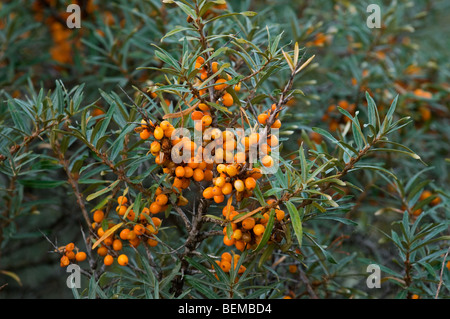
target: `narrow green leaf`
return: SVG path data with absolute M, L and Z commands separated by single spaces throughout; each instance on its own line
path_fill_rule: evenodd
M 116 180 L 116 181 L 112 183 L 112 184 L 105 188 L 101 190 L 89 195 L 86 199 L 87 201 L 91 201 L 93 199 L 97 198 L 97 197 L 102 195 L 112 190 L 120 181 L 121 180 Z
M 290 201 L 289 201 L 285 203 L 285 204 L 288 209 L 290 218 L 291 218 L 293 228 L 297 238 L 299 245 L 300 248 L 302 244 L 303 232 L 302 223 L 300 213 L 297 209 L 295 205 Z

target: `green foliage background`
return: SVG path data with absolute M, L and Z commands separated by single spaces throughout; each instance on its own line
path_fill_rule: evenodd
M 421 157 L 422 162 L 399 153 L 380 153 L 373 163 L 383 163 L 399 178 L 398 186 L 377 171 L 356 172 L 348 180 L 365 191 L 343 189 L 341 206 L 337 211 L 353 222 L 337 223 L 333 220 L 317 219 L 306 225 L 306 231 L 316 236 L 315 240 L 329 250 L 338 263 L 331 263 L 311 253 L 305 273 L 320 297 L 402 297 L 406 295 L 395 278 L 403 278 L 404 242 L 424 241 L 426 249 L 416 256 L 418 262 L 414 267 L 413 292 L 425 298 L 434 297 L 444 255 L 449 245 L 448 239 L 432 240 L 448 235 L 450 134 L 449 25 L 450 4 L 446 0 L 410 1 L 276 1 L 250 0 L 228 2 L 233 11 L 258 11 L 257 17 L 232 20 L 249 28 L 254 27 L 253 42 L 264 43 L 268 29 L 272 35 L 283 33 L 281 40 L 283 44 L 298 42 L 308 55 L 315 55 L 314 60 L 296 84 L 305 94 L 297 96 L 283 120 L 284 154 L 288 156 L 297 151 L 301 142 L 320 150 L 324 145 L 313 145 L 310 140 L 313 126 L 329 130 L 331 118 L 342 122 L 339 112 L 328 113 L 329 106 L 344 101 L 360 110 L 367 107 L 365 92 L 369 92 L 385 112 L 398 93 L 399 97 L 396 113 L 398 117 L 410 116 L 413 123 L 394 133 L 391 140 L 409 148 Z M 22 137 L 10 129 L 16 124 L 11 99 L 35 99 L 62 85 L 69 90 L 82 84 L 84 104 L 94 104 L 107 110 L 108 105 L 100 92 L 116 92 L 123 100 L 127 99 L 120 88 L 133 97 L 133 86 L 143 89 L 161 75 L 138 67 L 161 67 L 161 61 L 155 58 L 154 43 L 172 53 L 178 46 L 178 35 L 162 39 L 167 32 L 187 23 L 178 9 L 155 0 L 138 1 L 118 0 L 95 3 L 99 6 L 83 15 L 81 30 L 70 30 L 72 61 L 60 64 L 51 54 L 55 44 L 45 19 L 39 21 L 34 10 L 37 0 L 3 1 L 0 8 L 0 96 L 1 154 L 7 158 L 14 143 L 20 144 Z M 47 142 L 37 140 L 28 146 L 35 156 L 20 169 L 21 174 L 11 179 L 8 167 L 0 163 L 0 199 L 2 210 L 0 248 L 0 271 L 0 286 L 7 284 L 0 292 L 0 298 L 72 298 L 73 294 L 65 285 L 66 276 L 44 235 L 62 245 L 69 242 L 82 243 L 81 228 L 84 222 L 61 167 L 55 159 Z M 285 283 L 276 287 L 281 291 L 276 297 L 303 290 L 299 274 L 288 273 L 288 265 L 295 264 L 301 267 L 301 262 L 288 256 L 276 269 L 276 275 L 266 271 L 266 278 L 269 283 L 275 277 Z M 383 265 L 383 275 L 394 278 L 383 283 L 383 290 L 367 290 L 365 266 L 372 261 Z M 415 234 L 403 217 L 405 204 L 412 211 L 423 208 L 423 220 L 432 224 L 431 232 Z M 371 3 L 380 3 L 382 16 L 382 29 L 368 29 L 366 6 Z M 59 0 L 39 11 L 46 17 L 65 11 L 66 1 Z M 429 189 L 442 200 L 436 207 L 418 200 L 422 189 Z M 285 80 L 285 73 L 279 72 L 272 75 L 265 85 L 277 89 Z M 82 188 L 88 195 L 97 171 L 82 177 Z M 449 297 L 450 274 L 444 270 L 441 297 Z M 71 165 L 77 166 L 77 160 L 89 155 L 84 149 L 80 154 L 71 154 Z M 216 32 L 228 33 L 234 26 L 218 24 Z M 418 95 L 417 89 L 431 93 L 431 98 Z M 215 247 L 218 243 L 211 241 L 208 245 Z M 25 123 L 24 130 L 32 130 Z

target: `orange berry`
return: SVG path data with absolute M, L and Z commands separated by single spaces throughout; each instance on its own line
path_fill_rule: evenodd
M 203 197 L 207 199 L 210 199 L 214 197 L 213 190 L 213 188 L 212 187 L 208 187 L 204 189 L 203 193 Z
M 244 191 L 245 187 L 244 182 L 241 180 L 237 180 L 234 182 L 234 186 L 237 191 L 240 192 Z
M 155 226 L 155 227 L 159 227 L 160 226 L 162 222 L 160 218 L 156 217 L 153 217 L 151 218 L 153 223 Z
M 213 197 L 215 203 L 219 204 L 223 202 L 225 199 L 224 195 L 217 195 Z
M 237 168 L 233 165 L 228 165 L 226 168 L 226 173 L 231 177 L 232 177 L 238 174 L 238 172 Z
M 259 221 L 261 224 L 266 225 L 269 221 L 269 215 L 268 213 L 264 213 L 263 216 L 264 217 L 261 217 Z
M 136 239 L 137 238 L 137 234 L 133 231 L 135 230 L 131 230 L 128 232 L 127 239 L 127 240 L 131 241 Z
M 276 212 L 276 219 L 279 221 L 283 220 L 285 216 L 285 212 L 282 210 L 277 209 Z
M 151 134 L 149 130 L 145 129 L 141 131 L 140 134 L 139 133 L 141 139 L 145 140 L 149 138 L 150 138 Z
M 193 176 L 193 172 L 194 172 L 192 168 L 188 166 L 185 166 L 184 168 L 185 172 L 184 177 L 187 178 L 191 178 Z
M 245 272 L 246 271 L 246 267 L 242 265 L 241 265 L 238 271 L 238 274 L 241 274 Z
M 127 207 L 125 206 L 117 206 L 116 211 L 118 214 L 118 215 L 122 216 L 126 213 L 127 209 Z
M 223 216 L 224 216 L 225 218 L 228 213 L 228 208 L 229 207 L 225 206 L 222 211 Z M 234 209 L 234 206 L 230 205 L 230 213 L 234 211 L 235 207 Z
M 165 130 L 164 131 L 164 136 L 168 138 L 171 138 L 173 133 L 175 130 L 176 129 L 172 126 L 171 126 Z
M 237 211 L 232 211 L 230 214 L 228 219 L 231 221 L 239 214 Z M 237 224 L 233 224 L 231 225 L 235 225 Z
M 222 253 L 221 257 L 221 261 L 227 261 L 231 262 L 232 258 L 231 254 L 229 252 L 225 252 L 223 253 Z
M 267 115 L 269 114 L 263 113 L 261 114 L 259 114 L 257 118 L 259 123 L 265 125 L 269 116 Z
M 113 237 L 111 236 L 108 237 L 103 240 L 103 243 L 107 246 L 111 246 L 113 242 Z
M 265 226 L 261 224 L 257 224 L 253 227 L 253 231 L 256 236 L 260 236 L 264 233 L 265 229 Z
M 268 136 L 267 143 L 270 147 L 274 147 L 278 145 L 279 144 L 279 140 L 278 139 L 275 135 L 271 135 L 269 138 Z
M 136 224 L 133 229 L 133 230 L 136 234 L 137 235 L 139 236 L 144 234 L 145 232 L 145 227 L 141 224 Z
M 211 125 L 212 121 L 212 117 L 210 115 L 206 115 L 201 118 L 202 124 L 203 126 L 207 127 Z
M 243 252 L 246 246 L 246 243 L 244 241 L 240 240 L 236 240 L 235 245 L 236 249 L 237 249 L 242 252 Z
M 122 255 L 118 256 L 118 261 L 119 265 L 124 266 L 126 266 L 127 265 L 129 261 L 127 256 L 124 254 L 120 254 Z
M 193 173 L 193 177 L 195 181 L 199 182 L 204 180 L 205 176 L 205 175 L 202 169 L 198 168 L 196 168 Z
M 119 196 L 117 199 L 117 203 L 120 205 L 123 205 L 127 203 L 128 201 L 127 197 L 123 196 Z
M 297 266 L 295 265 L 289 265 L 289 272 L 292 273 L 296 273 L 297 271 Z
M 225 183 L 223 187 L 222 186 L 222 191 L 223 195 L 228 195 L 232 193 L 233 187 L 231 183 Z
M 268 167 L 272 167 L 274 164 L 273 158 L 271 156 L 267 155 L 263 157 L 261 161 L 263 165 L 263 166 Z
M 146 207 L 144 207 L 139 216 L 139 219 L 142 220 L 146 220 L 146 215 L 147 217 L 150 213 L 149 209 Z
M 215 90 L 222 90 L 226 88 L 227 88 L 228 85 L 223 83 L 228 81 L 224 79 L 218 79 L 215 83 L 216 85 L 214 87 Z
M 72 251 L 75 247 L 76 246 L 72 243 L 70 243 L 66 245 L 65 248 L 66 251 Z
M 178 166 L 175 171 L 175 175 L 180 178 L 183 177 L 184 177 L 185 173 L 185 171 L 184 167 L 180 166 Z
M 256 180 L 252 177 L 248 177 L 247 179 L 246 177 L 245 183 L 245 187 L 250 190 L 255 188 L 256 186 Z
M 225 173 L 226 171 L 227 166 L 224 164 L 218 164 L 216 168 L 218 173 Z
M 173 182 L 173 187 L 174 187 L 180 190 L 181 189 L 182 189 L 183 184 L 183 180 L 181 178 L 175 177 L 174 181 Z
M 260 136 L 259 133 L 253 133 L 248 137 L 249 141 L 249 146 L 256 145 L 259 143 Z
M 216 196 L 222 195 L 222 192 L 221 187 L 215 186 L 214 186 L 212 190 L 213 195 Z
M 150 151 L 152 154 L 156 154 L 156 153 L 160 152 L 161 148 L 161 144 L 159 142 L 155 141 L 153 141 L 150 146 Z
M 75 259 L 75 253 L 72 251 L 68 251 L 64 254 L 71 260 Z
M 164 132 L 162 128 L 158 126 L 159 127 L 156 127 L 154 131 L 154 135 L 155 139 L 160 140 L 164 137 Z
M 129 240 L 130 247 L 131 246 L 135 248 L 139 246 L 141 242 L 141 240 L 137 237 L 131 240 Z
M 216 178 L 215 181 L 215 186 L 222 188 L 225 184 L 226 183 L 226 179 L 223 177 L 220 176 Z
M 127 215 L 127 219 L 131 221 L 135 220 L 136 216 L 136 213 L 132 210 L 130 210 Z
M 228 233 L 227 232 L 228 227 L 230 227 L 231 225 L 232 231 L 233 231 L 237 229 L 237 224 L 233 223 L 229 224 L 229 225 L 224 227 L 222 232 L 223 232 L 224 235 Z
M 239 240 L 241 239 L 243 234 L 242 233 L 241 229 L 237 229 L 233 231 L 232 238 L 236 239 L 234 240 Z
M 167 195 L 163 194 L 161 194 L 156 197 L 155 201 L 159 206 L 163 206 L 167 204 L 168 203 L 168 199 Z
M 149 238 L 147 241 L 147 243 L 150 247 L 154 247 L 157 246 L 158 242 L 157 240 L 153 238 Z
M 152 234 L 157 234 L 158 232 L 158 231 L 155 226 L 154 226 L 150 224 L 146 226 L 147 230 L 147 233 Z
M 81 251 L 79 252 L 75 255 L 75 258 L 77 262 L 81 262 L 85 260 L 87 257 L 86 253 Z
M 153 202 L 150 206 L 149 211 L 150 209 L 150 213 L 155 214 L 156 214 L 162 211 L 162 206 L 157 203 L 158 202 Z
M 266 155 L 270 153 L 271 151 L 271 149 L 269 145 L 265 143 L 264 142 L 261 146 L 260 144 L 260 151 L 262 154 L 266 154 Z
M 195 111 L 191 113 L 191 119 L 195 121 L 197 121 L 201 120 L 204 115 L 204 113 L 200 111 Z
M 109 266 L 113 264 L 114 260 L 113 256 L 109 255 L 106 255 L 104 258 L 104 264 L 107 266 Z
M 210 109 L 208 105 L 204 103 L 200 103 L 199 102 L 198 107 L 201 111 L 209 111 Z
M 437 197 L 431 201 L 430 204 L 430 205 L 435 206 L 439 204 L 440 202 L 441 204 L 441 198 L 439 197 Z
M 413 212 L 413 216 L 418 216 L 424 211 L 422 209 L 418 209 Z
M 231 246 L 235 244 L 235 239 L 233 238 L 230 239 L 226 234 L 223 239 L 223 243 L 227 246 Z
M 94 221 L 98 223 L 102 222 L 102 221 L 104 217 L 104 212 L 100 210 L 96 210 L 94 213 L 93 218 Z
M 196 63 L 202 64 L 201 65 L 205 63 L 205 59 L 201 56 L 198 56 L 196 60 Z
M 101 227 L 97 230 L 97 234 L 99 237 L 103 236 L 104 232 L 103 228 Z
M 123 240 L 128 240 L 128 237 L 130 230 L 126 228 L 124 229 L 120 232 L 119 237 Z
M 252 217 L 248 217 L 242 221 L 242 227 L 247 230 L 252 230 L 255 225 L 255 219 Z
M 260 168 L 253 168 L 251 175 L 251 177 L 255 178 L 255 180 L 256 180 L 262 177 L 262 173 Z
M 278 129 L 281 127 L 281 122 L 278 118 L 272 125 L 271 128 Z
M 228 261 L 221 261 L 220 265 L 221 269 L 225 272 L 229 272 L 231 269 L 231 263 Z
M 160 126 L 164 131 L 170 127 L 171 127 L 171 125 L 169 121 L 165 120 L 164 120 L 160 123 L 159 127 Z
M 213 73 L 217 73 L 219 69 L 219 64 L 216 62 L 212 62 L 211 67 L 212 67 L 212 71 Z
M 222 97 L 223 101 L 223 105 L 227 107 L 231 107 L 233 105 L 234 101 L 232 95 L 228 93 L 225 93 Z
M 103 257 L 107 255 L 108 251 L 108 250 L 105 246 L 101 246 L 97 249 L 97 253 L 98 255 Z
M 115 251 L 120 251 L 122 249 L 123 245 L 121 240 L 119 239 L 115 239 L 113 242 L 112 246 Z
M 60 265 L 61 267 L 65 267 L 69 265 L 70 263 L 70 261 L 68 257 L 66 256 L 62 256 L 60 260 Z
M 239 92 L 241 89 L 241 83 L 239 83 L 241 82 L 237 83 L 234 87 L 235 92 Z

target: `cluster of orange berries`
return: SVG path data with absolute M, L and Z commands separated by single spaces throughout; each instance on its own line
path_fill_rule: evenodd
M 60 267 L 64 267 L 68 266 L 71 262 L 81 262 L 85 260 L 87 256 L 85 252 L 79 250 L 74 244 L 75 243 L 70 243 L 65 246 L 58 249 L 61 254 L 62 252 L 62 255 L 60 259 Z
M 233 106 L 235 101 L 233 97 L 230 93 L 225 91 L 229 86 L 226 82 L 230 81 L 232 78 L 229 74 L 223 75 L 219 74 L 216 78 L 213 87 L 215 92 L 219 92 L 223 95 L 220 96 L 221 103 L 227 108 Z M 200 79 L 197 79 L 196 86 L 199 87 L 203 84 L 202 81 L 205 81 L 208 77 L 209 74 L 216 74 L 220 69 L 220 64 L 215 61 L 211 63 L 211 73 L 208 73 L 208 69 L 209 67 L 205 60 L 202 56 L 198 56 L 196 60 L 195 65 L 195 69 L 199 70 L 200 75 Z M 209 106 L 204 103 L 199 103 L 198 108 L 201 110 L 197 112 L 209 112 Z M 235 84 L 233 88 L 236 93 L 240 92 L 241 88 L 241 83 L 237 83 L 239 84 Z M 207 89 L 200 89 L 199 91 L 200 97 L 207 93 Z
M 220 260 L 215 261 L 217 266 L 221 268 L 225 273 L 229 273 L 233 266 L 233 269 L 236 269 L 238 263 L 240 258 L 240 255 L 233 253 L 233 256 L 230 252 L 225 252 L 221 255 Z M 240 265 L 239 269 L 238 270 L 238 274 L 242 274 L 246 271 L 246 267 L 244 265 Z M 218 280 L 219 278 L 216 273 L 215 275 Z M 214 269 L 215 265 L 212 265 L 213 270 Z
M 350 119 L 342 114 L 338 111 L 337 106 L 341 107 L 342 109 L 347 110 L 353 117 L 356 110 L 356 105 L 345 100 L 340 100 L 337 104 L 333 104 L 329 105 L 328 109 L 322 117 L 322 121 L 327 122 L 330 130 L 335 132 L 339 128 L 340 124 L 344 124 L 350 121 Z
M 247 160 L 250 148 L 258 146 L 260 139 L 259 133 L 253 133 L 248 137 L 242 137 L 241 142 L 245 149 L 233 155 L 237 147 L 237 141 L 234 134 L 230 131 L 222 131 L 216 127 L 205 132 L 204 138 L 208 148 L 214 146 L 214 154 L 209 158 L 203 158 L 204 149 L 203 145 L 198 145 L 188 137 L 171 138 L 174 128 L 168 121 L 163 121 L 158 125 L 144 121 L 141 125 L 141 138 L 146 139 L 153 135 L 155 139 L 150 146 L 150 153 L 155 156 L 155 162 L 163 167 L 163 172 L 173 177 L 173 191 L 177 192 L 188 188 L 192 179 L 197 182 L 206 181 L 212 181 L 214 185 L 204 189 L 203 196 L 208 199 L 213 199 L 217 203 L 222 203 L 227 195 L 231 194 L 235 190 L 237 194 L 236 198 L 240 200 L 244 197 L 249 197 L 256 186 L 256 181 L 262 176 L 261 169 L 244 165 Z M 274 134 L 267 139 L 267 143 L 260 144 L 260 150 L 265 154 L 261 161 L 265 167 L 272 167 L 275 160 L 269 155 L 272 146 L 278 146 L 278 139 Z M 190 153 L 189 161 L 177 164 L 171 160 L 174 145 Z M 179 205 L 185 203 L 180 195 Z M 157 212 L 158 207 L 155 203 L 153 213 Z M 233 164 L 221 164 L 224 160 Z M 162 208 L 165 205 L 159 204 Z M 210 122 L 205 125 L 210 126 Z
M 276 104 L 272 104 L 271 108 L 268 110 L 258 115 L 257 119 L 260 124 L 265 125 L 267 124 L 267 121 L 271 115 L 276 109 Z M 279 129 L 281 126 L 281 121 L 278 119 L 276 119 L 274 123 L 271 126 L 271 128 Z M 278 112 L 276 115 L 276 118 L 278 118 L 279 114 Z
M 117 260 L 120 265 L 124 266 L 128 264 L 128 257 L 124 254 L 118 254 L 123 248 L 123 243 L 126 242 L 132 247 L 138 247 L 144 240 L 150 247 L 154 247 L 159 243 L 155 237 L 158 232 L 162 222 L 160 218 L 150 215 L 160 213 L 162 205 L 156 210 L 152 203 L 149 208 L 144 206 L 138 217 L 134 210 L 129 207 L 127 197 L 123 196 L 118 196 L 117 201 L 116 213 L 123 219 L 127 220 L 126 226 L 119 231 L 112 233 L 102 241 L 97 250 L 97 254 L 104 258 L 104 264 L 108 266 L 113 264 L 114 259 L 113 255 L 118 255 Z M 105 216 L 103 210 L 96 210 L 93 215 L 94 222 L 92 226 L 97 232 L 99 238 L 103 236 L 107 230 L 115 226 L 114 222 L 108 223 L 108 228 L 104 229 L 101 225 Z M 163 204 L 161 196 L 157 197 L 156 203 Z M 167 203 L 167 196 L 163 194 L 159 194 L 166 196 L 166 201 L 165 206 Z
M 255 249 L 260 242 L 266 229 L 266 226 L 269 220 L 269 214 L 267 212 L 260 216 L 256 215 L 246 218 L 239 222 L 233 222 L 236 216 L 240 214 L 231 205 L 229 209 L 226 205 L 223 209 L 222 213 L 225 218 L 231 222 L 223 228 L 223 243 L 227 246 L 235 246 L 239 251 L 243 251 L 246 249 Z M 285 212 L 277 206 L 275 210 L 275 220 L 274 229 L 278 228 L 285 217 Z M 282 239 L 279 232 L 274 231 L 269 242 L 273 241 L 280 242 Z M 272 205 L 275 200 L 270 199 L 265 202 L 269 205 Z M 228 236 L 228 231 L 227 227 L 232 227 L 231 237 Z
M 419 201 L 421 201 L 425 200 L 430 197 L 434 195 L 433 194 L 430 190 L 424 190 L 421 194 L 419 198 Z M 441 198 L 438 196 L 432 200 L 429 204 L 431 206 L 435 206 L 441 203 Z M 413 211 L 412 214 L 415 217 L 419 216 L 423 211 L 422 207 Z
M 232 194 L 234 190 L 236 194 L 236 200 L 238 201 L 251 196 L 256 185 L 257 180 L 262 177 L 261 169 L 257 168 L 247 169 L 241 164 L 218 164 L 216 168 L 218 176 L 212 179 L 213 186 L 206 187 L 203 192 L 203 197 L 207 199 L 212 199 L 217 203 L 221 203 L 225 200 L 225 196 Z
M 197 144 L 188 137 L 171 138 L 174 131 L 173 125 L 166 120 L 162 121 L 159 125 L 154 125 L 153 123 L 142 120 L 141 127 L 140 137 L 147 140 L 152 134 L 155 139 L 151 144 L 150 149 L 151 154 L 155 156 L 155 163 L 163 167 L 163 172 L 173 177 L 173 191 L 178 192 L 189 187 L 192 178 L 195 182 L 207 181 L 211 181 L 213 177 L 212 168 L 213 170 L 213 163 L 208 163 L 203 160 L 196 160 L 192 156 L 187 163 L 183 162 L 178 164 L 171 160 L 172 153 L 172 149 L 175 145 L 179 150 L 189 151 L 190 154 L 199 155 L 198 159 L 203 153 L 203 147 Z M 165 205 L 158 204 L 164 208 Z

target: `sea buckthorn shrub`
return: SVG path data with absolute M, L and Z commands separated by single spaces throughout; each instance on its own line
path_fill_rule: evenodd
M 6 54 L 1 57 L 2 105 L 1 178 L 5 181 L 0 253 L 10 256 L 19 239 L 31 238 L 47 247 L 41 255 L 60 271 L 64 286 L 67 266 L 79 265 L 85 281 L 74 297 L 134 298 L 355 298 L 392 297 L 418 299 L 448 296 L 448 196 L 446 191 L 448 156 L 448 87 L 447 60 L 422 48 L 433 44 L 415 30 L 431 30 L 430 19 L 439 21 L 448 6 L 442 0 L 427 8 L 423 3 L 383 5 L 381 29 L 368 29 L 366 5 L 323 1 L 270 3 L 265 1 L 190 0 L 85 2 L 81 30 L 70 30 L 63 25 L 68 14 L 62 1 L 35 1 L 27 13 L 14 2 L 2 4 L 1 33 L 8 41 Z M 371 289 L 366 282 L 369 264 L 380 265 L 382 273 L 381 289 Z M 48 56 L 39 63 L 22 50 L 32 38 Z M 17 21 L 26 15 L 40 28 L 19 29 Z M 10 261 L 4 274 L 21 284 Z M 18 52 L 27 58 L 23 65 L 15 63 Z

